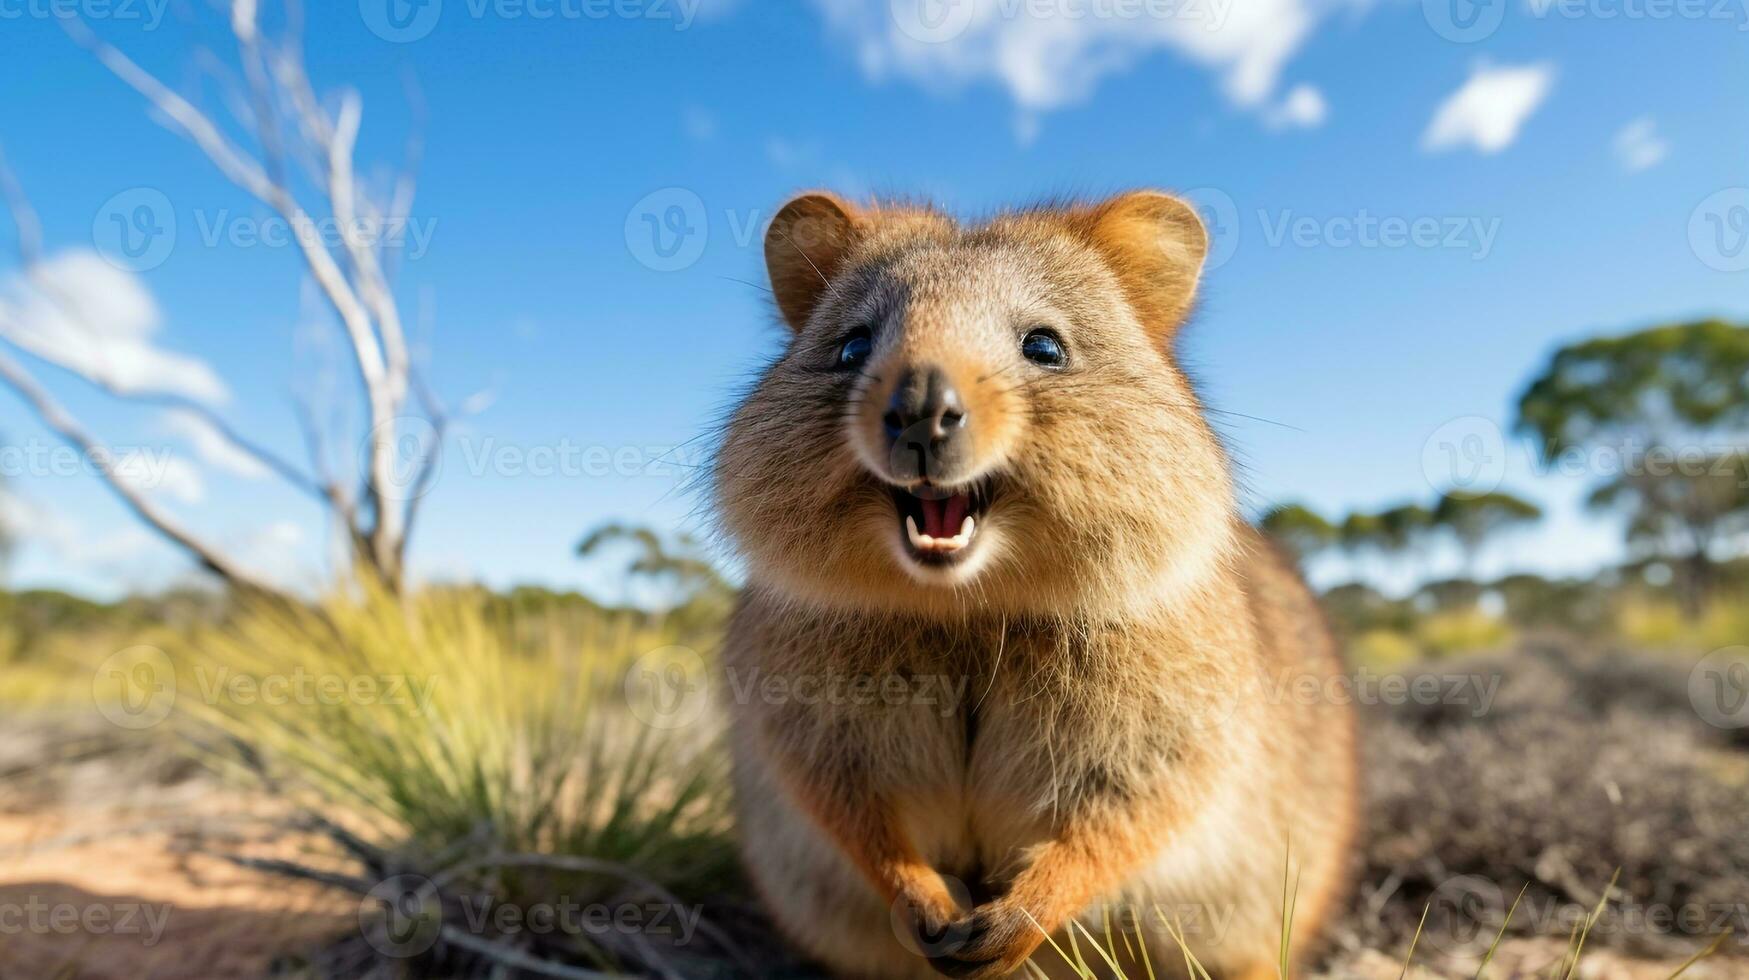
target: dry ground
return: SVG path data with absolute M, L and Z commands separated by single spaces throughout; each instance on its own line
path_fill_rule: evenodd
M 1355 901 L 1323 978 L 1398 980 L 1407 936 L 1430 901 L 1436 910 L 1411 976 L 1470 977 L 1478 951 L 1437 938 L 1453 879 L 1531 882 L 1529 896 L 1543 911 L 1588 906 L 1614 867 L 1623 868 L 1622 895 L 1627 901 L 1726 908 L 1749 901 L 1749 755 L 1744 734 L 1701 725 L 1687 706 L 1681 673 L 1608 658 L 1574 658 L 1558 649 L 1444 666 L 1447 672 L 1503 679 L 1485 716 L 1449 705 L 1401 704 L 1369 707 L 1370 844 L 1358 861 Z M 0 718 L 0 980 L 241 980 L 271 975 L 299 976 L 304 955 L 357 930 L 359 905 L 353 898 L 238 867 L 217 854 L 312 858 L 316 843 L 275 829 L 285 812 L 269 801 L 230 789 L 153 737 L 117 730 L 88 710 Z M 1594 935 L 1578 976 L 1590 980 L 1664 980 L 1701 942 L 1702 936 L 1661 934 L 1612 923 Z M 1500 978 L 1546 976 L 1566 946 L 1566 937 L 1547 927 L 1506 940 L 1490 974 Z M 1683 975 L 1693 980 L 1749 977 L 1749 931 Z M 112 922 L 90 930 L 52 916 L 94 913 Z M 1749 927 L 1749 904 L 1731 925 Z

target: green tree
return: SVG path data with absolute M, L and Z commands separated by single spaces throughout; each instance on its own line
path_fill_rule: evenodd
M 1380 554 L 1383 550 L 1383 532 L 1377 515 L 1356 511 L 1348 514 L 1337 527 L 1337 544 L 1352 566 L 1353 577 L 1359 579 L 1359 569 L 1367 557 Z
M 1432 511 L 1420 504 L 1406 503 L 1383 510 L 1376 515 L 1378 546 L 1383 552 L 1405 562 L 1412 567 L 1419 562 L 1434 526 Z
M 1715 582 L 1715 552 L 1749 526 L 1749 481 L 1743 480 L 1745 436 L 1749 431 L 1749 328 L 1712 320 L 1656 327 L 1624 335 L 1591 339 L 1560 348 L 1519 398 L 1516 430 L 1536 439 L 1539 456 L 1558 470 L 1570 469 L 1569 461 L 1592 460 L 1579 468 L 1600 478 L 1589 500 L 1594 507 L 1620 510 L 1627 516 L 1629 545 L 1665 559 L 1682 574 L 1683 594 L 1691 610 L 1697 610 Z
M 1509 530 L 1526 526 L 1540 519 L 1543 511 L 1535 504 L 1504 492 L 1473 494 L 1458 492 L 1447 492 L 1440 497 L 1433 510 L 1433 519 L 1436 526 L 1450 531 L 1464 554 L 1465 566 L 1472 578 L 1476 575 L 1477 561 L 1485 546 L 1493 539 Z
M 634 551 L 627 571 L 630 576 L 658 584 L 667 590 L 671 598 L 668 614 L 691 624 L 714 622 L 726 613 L 735 589 L 706 557 L 702 545 L 690 535 L 678 534 L 669 542 L 648 527 L 609 522 L 596 527 L 579 542 L 576 550 L 579 558 L 595 557 L 611 545 L 630 544 Z
M 1258 520 L 1259 528 L 1288 552 L 1296 561 L 1304 562 L 1338 542 L 1338 528 L 1321 515 L 1301 504 L 1283 504 L 1270 508 Z

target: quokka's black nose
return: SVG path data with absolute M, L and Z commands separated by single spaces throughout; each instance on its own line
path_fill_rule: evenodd
M 954 471 L 962 464 L 966 446 L 967 416 L 963 401 L 946 372 L 936 365 L 924 365 L 908 369 L 894 388 L 882 420 L 885 432 L 891 444 L 890 459 L 894 478 L 903 481 L 923 479 L 951 479 Z

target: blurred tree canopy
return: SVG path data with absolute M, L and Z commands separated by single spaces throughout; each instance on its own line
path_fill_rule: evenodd
M 1338 535 L 1338 529 L 1321 515 L 1301 504 L 1284 504 L 1273 507 L 1261 516 L 1258 523 L 1260 529 L 1277 542 L 1299 562 L 1314 556 L 1335 543 Z
M 1651 328 L 1626 335 L 1589 339 L 1560 348 L 1519 398 L 1516 430 L 1536 439 L 1539 457 L 1558 472 L 1576 471 L 1599 478 L 1589 501 L 1597 508 L 1618 510 L 1627 516 L 1629 543 L 1644 553 L 1659 555 L 1683 572 L 1685 597 L 1692 611 L 1713 589 L 1719 550 L 1749 529 L 1749 467 L 1744 466 L 1749 430 L 1749 327 L 1709 320 Z
M 667 614 L 685 622 L 710 623 L 719 621 L 726 613 L 736 590 L 708 559 L 700 542 L 688 534 L 679 534 L 667 542 L 651 528 L 608 521 L 590 531 L 577 545 L 577 555 L 582 558 L 596 557 L 611 546 L 629 544 L 633 549 L 627 575 L 658 584 L 668 591 L 672 598 Z
M 1477 557 L 1489 540 L 1513 528 L 1525 526 L 1541 518 L 1542 510 L 1537 505 L 1507 493 L 1497 491 L 1479 494 L 1448 492 L 1440 497 L 1433 510 L 1435 524 L 1450 531 L 1464 552 L 1466 565 L 1473 573 Z

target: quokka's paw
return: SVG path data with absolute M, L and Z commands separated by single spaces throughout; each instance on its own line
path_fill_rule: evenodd
M 964 936 L 954 947 L 929 958 L 930 965 L 943 975 L 963 980 L 1003 977 L 1019 969 L 1045 938 L 1045 933 L 1018 907 L 998 900 L 979 907 L 969 916 L 954 925 L 951 930 Z
M 893 924 L 901 939 L 912 951 L 927 958 L 943 955 L 964 945 L 972 927 L 972 919 L 953 904 L 947 896 L 933 901 L 921 896 L 911 897 L 901 896 L 895 903 L 893 911 Z

